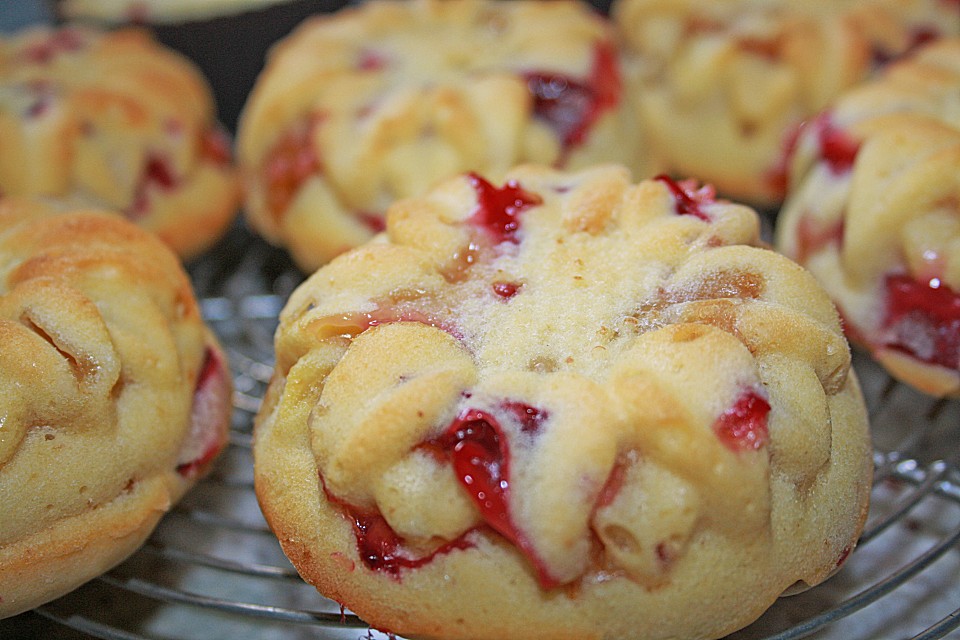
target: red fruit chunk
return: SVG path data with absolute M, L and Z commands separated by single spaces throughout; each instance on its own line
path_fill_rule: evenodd
M 539 431 L 543 424 L 549 417 L 549 413 L 543 410 L 538 409 L 521 402 L 508 401 L 501 406 L 516 418 L 520 424 L 521 432 L 529 434 L 535 434 Z
M 75 29 L 64 28 L 56 31 L 43 41 L 31 45 L 24 49 L 22 56 L 27 62 L 35 64 L 48 64 L 57 56 L 63 53 L 73 52 L 81 50 L 85 44 L 82 34 Z
M 750 391 L 740 396 L 732 407 L 723 413 L 716 421 L 713 426 L 714 431 L 723 444 L 733 451 L 737 452 L 742 451 L 758 450 L 765 446 L 769 440 L 767 417 L 771 408 L 767 401 L 754 392 Z
M 369 49 L 365 49 L 360 52 L 356 65 L 358 70 L 367 71 L 379 71 L 386 67 L 388 61 L 386 56 L 378 52 Z
M 859 144 L 845 132 L 834 124 L 829 113 L 824 113 L 809 121 L 801 122 L 790 128 L 784 137 L 781 156 L 778 162 L 767 174 L 766 181 L 773 191 L 781 197 L 786 193 L 790 165 L 797 149 L 799 141 L 805 130 L 811 127 L 818 146 L 818 155 L 824 161 L 835 175 L 841 175 L 851 170 L 859 149 Z
M 543 588 L 551 588 L 560 584 L 549 573 L 522 532 L 515 525 L 510 515 L 509 504 L 510 481 L 509 476 L 510 452 L 500 424 L 493 416 L 483 410 L 469 409 L 462 412 L 451 424 L 440 438 L 427 446 L 437 447 L 449 456 L 456 475 L 488 525 L 521 550 L 530 560 L 538 574 L 538 578 Z M 521 403 L 506 402 L 503 406 L 520 420 L 524 432 L 536 432 L 547 414 Z
M 216 456 L 223 447 L 226 439 L 226 426 L 229 415 L 229 396 L 230 389 L 223 362 L 213 350 L 207 349 L 204 362 L 196 383 L 191 414 L 191 426 L 187 441 L 180 455 L 181 462 L 177 465 L 177 472 L 182 476 L 189 479 L 195 478 Z
M 922 46 L 935 40 L 943 36 L 942 32 L 934 26 L 927 26 L 914 29 L 910 36 L 909 42 L 906 48 L 898 53 L 893 53 L 877 46 L 873 51 L 872 60 L 874 67 L 882 67 L 888 65 L 894 61 L 909 55 Z M 953 0 L 941 0 L 946 6 L 951 3 L 960 7 L 960 3 Z
M 130 4 L 125 11 L 127 21 L 136 25 L 150 25 L 151 13 L 150 9 L 145 1 L 137 1 Z
M 340 500 L 331 494 L 321 478 L 321 483 L 327 499 L 341 508 L 352 523 L 358 551 L 361 561 L 371 570 L 380 571 L 399 579 L 401 570 L 419 568 L 429 563 L 437 556 L 459 549 L 467 549 L 474 545 L 466 539 L 466 534 L 439 547 L 431 553 L 416 557 L 410 554 L 404 545 L 404 541 L 390 526 L 384 517 L 379 513 L 361 510 Z
M 626 472 L 627 466 L 619 461 L 612 469 L 602 489 L 599 494 L 594 506 L 594 510 L 608 506 L 613 503 L 623 486 L 626 480 Z
M 831 225 L 824 225 L 805 215 L 799 222 L 797 229 L 797 235 L 796 260 L 801 264 L 805 264 L 809 257 L 819 252 L 821 248 L 829 244 L 842 244 L 844 232 L 844 223 L 842 219 Z
M 782 140 L 780 156 L 774 166 L 769 169 L 765 177 L 766 183 L 778 199 L 782 199 L 787 191 L 789 175 L 789 168 L 796 150 L 800 135 L 805 123 L 799 122 L 787 128 Z
M 376 213 L 359 211 L 354 214 L 361 223 L 374 234 L 382 232 L 386 229 L 386 222 L 384 216 Z
M 846 545 L 842 550 L 836 561 L 835 566 L 839 568 L 846 562 L 850 555 L 852 551 L 852 545 Z
M 230 141 L 226 133 L 218 129 L 211 129 L 206 131 L 200 136 L 199 149 L 199 156 L 219 166 L 225 166 L 229 164 L 231 160 L 231 150 Z
M 560 74 L 532 72 L 523 74 L 534 100 L 534 111 L 538 117 L 544 119 L 557 134 L 564 149 L 584 143 L 591 128 L 605 110 L 615 107 L 619 102 L 622 90 L 622 84 L 616 52 L 610 42 L 596 44 L 592 69 L 586 82 L 582 83 Z
M 157 190 L 162 191 L 170 191 L 178 185 L 179 181 L 172 167 L 167 159 L 150 153 L 146 160 L 141 179 L 135 191 L 133 202 L 126 212 L 128 218 L 135 220 L 146 214 L 149 207 L 149 201 L 150 193 Z
M 499 424 L 495 418 L 481 410 L 467 410 L 454 420 L 440 441 L 442 448 L 449 452 L 455 473 L 488 524 L 516 545 L 521 537 L 510 519 L 508 505 L 509 483 L 509 452 Z
M 492 286 L 494 293 L 499 296 L 506 299 L 512 298 L 519 291 L 519 285 L 508 282 L 494 282 Z
M 859 143 L 854 140 L 845 132 L 834 124 L 829 116 L 825 114 L 815 119 L 813 123 L 820 147 L 820 157 L 826 162 L 833 173 L 837 175 L 841 175 L 851 170 L 859 150 Z
M 384 572 L 398 578 L 401 570 L 419 568 L 431 562 L 435 557 L 459 549 L 466 549 L 473 546 L 464 535 L 443 545 L 431 553 L 418 557 L 411 557 L 404 548 L 404 541 L 392 529 L 384 518 L 380 514 L 360 513 L 355 511 L 351 513 L 358 546 L 358 552 L 363 563 L 370 569 Z
M 31 103 L 26 112 L 26 117 L 30 119 L 40 118 L 41 117 L 50 111 L 52 101 L 50 95 L 39 95 L 34 102 Z
M 413 561 L 401 554 L 402 542 L 383 517 L 378 514 L 364 514 L 354 513 L 352 516 L 359 554 L 362 562 L 371 569 L 384 571 L 391 574 L 396 575 L 402 566 Z
M 145 181 L 149 184 L 154 184 L 163 189 L 171 189 L 175 186 L 177 181 L 169 162 L 162 158 L 155 156 L 150 156 L 147 161 L 144 174 Z
M 34 79 L 27 82 L 22 86 L 21 90 L 30 101 L 29 106 L 23 112 L 24 116 L 29 119 L 33 119 L 40 118 L 49 113 L 54 103 L 56 96 L 56 90 L 52 83 L 46 80 L 40 79 Z
M 664 183 L 673 195 L 677 214 L 682 215 L 692 215 L 704 221 L 710 221 L 709 216 L 703 211 L 702 206 L 716 201 L 716 191 L 711 185 L 706 185 L 698 189 L 694 180 L 685 180 L 678 182 L 666 175 L 661 174 L 654 177 L 653 179 Z
M 510 181 L 501 188 L 497 188 L 475 173 L 470 173 L 466 176 L 477 193 L 478 205 L 468 221 L 472 224 L 485 230 L 492 236 L 496 244 L 506 241 L 517 242 L 515 235 L 520 226 L 519 215 L 530 207 L 541 204 L 542 200 L 538 195 L 525 192 L 516 181 Z
M 906 274 L 887 276 L 885 284 L 887 293 L 884 327 L 887 335 L 884 346 L 906 352 L 920 361 L 953 369 L 960 369 L 960 295 L 937 278 L 933 278 L 926 282 L 918 282 Z
M 266 185 L 266 205 L 276 220 L 280 220 L 303 183 L 311 176 L 322 170 L 321 163 L 312 143 L 314 131 L 320 120 L 319 117 L 307 117 L 302 119 L 279 138 L 265 158 L 263 168 Z

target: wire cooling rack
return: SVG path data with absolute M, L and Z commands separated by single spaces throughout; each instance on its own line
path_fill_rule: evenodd
M 144 548 L 125 563 L 65 597 L 23 615 L 0 622 L 0 640 L 64 639 L 149 640 L 323 639 L 368 640 L 385 637 L 305 584 L 287 561 L 261 515 L 253 491 L 252 456 L 252 420 L 271 373 L 273 332 L 281 306 L 302 278 L 280 251 L 269 248 L 239 226 L 211 256 L 189 267 L 205 316 L 227 348 L 237 385 L 231 443 L 212 472 L 163 520 Z M 781 598 L 759 621 L 729 637 L 736 640 L 784 640 L 809 637 L 832 640 L 960 638 L 960 401 L 934 401 L 892 381 L 859 353 L 854 359 L 869 405 L 876 447 L 876 473 L 870 517 L 859 546 L 841 572 L 822 585 L 798 595 Z

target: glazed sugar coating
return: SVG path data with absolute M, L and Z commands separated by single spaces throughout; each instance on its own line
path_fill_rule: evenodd
M 625 163 L 642 176 L 654 172 L 622 85 L 618 52 L 611 24 L 585 4 L 568 1 L 415 0 L 405 3 L 374 1 L 310 20 L 274 49 L 246 105 L 238 130 L 238 156 L 247 189 L 245 207 L 252 225 L 270 241 L 288 248 L 299 265 L 309 273 L 336 255 L 363 242 L 382 229 L 385 208 L 396 199 L 418 195 L 439 180 L 467 170 L 493 177 L 524 161 L 577 168 L 598 161 Z
M 711 188 L 659 178 L 632 184 L 626 168 L 606 164 L 572 173 L 533 165 L 511 170 L 500 185 L 471 173 L 448 180 L 425 196 L 402 201 L 389 208 L 385 235 L 335 259 L 297 288 L 281 315 L 276 338 L 276 369 L 255 430 L 256 489 L 263 510 L 285 551 L 306 579 L 380 629 L 416 638 L 715 638 L 750 623 L 793 583 L 820 583 L 840 565 L 852 548 L 865 517 L 872 468 L 864 407 L 835 309 L 811 276 L 781 255 L 758 246 L 758 216 L 747 207 L 716 201 Z
M 655 154 L 664 159 L 670 170 L 714 183 L 720 193 L 765 207 L 778 206 L 784 195 L 784 148 L 800 123 L 820 110 L 841 92 L 869 76 L 872 71 L 921 43 L 938 37 L 960 35 L 957 3 L 953 0 L 709 0 L 618 0 L 611 9 L 631 55 L 631 86 Z
M 47 197 L 65 202 L 67 208 L 79 206 L 115 210 L 159 236 L 183 258 L 195 257 L 219 238 L 236 215 L 239 202 L 239 181 L 232 165 L 230 143 L 215 121 L 212 95 L 199 70 L 182 56 L 154 42 L 146 32 L 137 30 L 102 31 L 70 25 L 62 28 L 34 27 L 0 39 L 0 194 Z
M 115 215 L 90 211 L 54 213 L 29 200 L 0 199 L 0 391 L 0 505 L 0 618 L 19 613 L 61 595 L 119 563 L 144 541 L 158 520 L 209 466 L 225 442 L 231 409 L 229 372 L 217 342 L 202 322 L 190 285 L 175 255 L 155 237 Z
M 779 221 L 776 241 L 779 249 L 808 267 L 820 279 L 842 313 L 851 339 L 864 345 L 895 376 L 925 392 L 939 396 L 960 396 L 960 336 L 957 332 L 960 304 L 960 47 L 960 39 L 946 39 L 922 48 L 914 55 L 888 68 L 882 76 L 850 91 L 806 126 L 800 135 L 792 161 L 790 193 Z

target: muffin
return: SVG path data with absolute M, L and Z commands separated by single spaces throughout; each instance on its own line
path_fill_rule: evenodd
M 102 26 L 139 25 L 149 29 L 160 42 L 188 56 L 203 72 L 210 82 L 216 99 L 220 121 L 231 131 L 235 131 L 237 118 L 258 74 L 262 69 L 267 50 L 275 42 L 288 34 L 300 21 L 312 14 L 332 11 L 345 5 L 348 0 L 54 0 L 58 15 L 66 21 L 79 21 Z
M 144 541 L 163 514 L 207 471 L 226 441 L 231 412 L 229 371 L 217 341 L 202 321 L 189 281 L 176 256 L 155 237 L 116 215 L 93 211 L 53 212 L 33 200 L 0 199 L 0 394 L 2 398 L 0 444 L 0 618 L 11 616 L 58 597 L 121 562 Z
M 238 159 L 246 186 L 245 212 L 251 225 L 271 242 L 287 248 L 303 271 L 310 272 L 345 250 L 361 244 L 383 229 L 383 213 L 393 200 L 419 194 L 439 180 L 466 170 L 497 176 L 521 161 L 575 168 L 599 161 L 625 163 L 641 176 L 654 171 L 623 89 L 618 52 L 611 24 L 589 5 L 573 1 L 415 0 L 411 2 L 374 1 L 308 20 L 274 49 L 244 109 L 238 132 Z
M 937 396 L 960 396 L 960 141 L 960 37 L 928 44 L 911 56 L 888 67 L 881 76 L 847 92 L 801 130 L 792 158 L 789 194 L 777 227 L 776 247 L 811 270 L 839 306 L 849 338 L 866 348 L 892 375 L 926 393 Z
M 634 184 L 624 167 L 609 165 L 568 172 L 541 166 L 517 167 L 496 184 L 473 172 L 448 179 L 425 195 L 400 201 L 389 209 L 385 234 L 335 259 L 304 282 L 288 300 L 276 334 L 276 370 L 255 423 L 255 490 L 267 520 L 301 576 L 379 630 L 408 637 L 456 639 L 603 638 L 718 638 L 755 620 L 784 590 L 820 583 L 848 558 L 865 519 L 873 466 L 865 410 L 837 313 L 812 276 L 782 255 L 760 247 L 758 216 L 749 208 L 716 200 L 712 188 L 661 176 Z
M 109 33 L 82 27 L 52 28 L 38 25 L 0 39 L 0 194 L 42 197 L 63 202 L 67 208 L 78 206 L 115 210 L 162 238 L 185 260 L 196 256 L 215 243 L 234 219 L 239 205 L 239 182 L 231 161 L 230 141 L 216 123 L 212 97 L 203 76 L 188 60 L 154 42 L 145 32 L 130 29 Z
M 841 92 L 869 76 L 873 71 L 919 44 L 944 35 L 960 35 L 960 18 L 955 0 L 855 0 L 827 1 L 712 0 L 708 1 L 618 0 L 612 10 L 630 54 L 632 87 L 650 143 L 671 171 L 713 183 L 721 193 L 766 208 L 776 208 L 784 196 L 784 150 L 800 123 L 820 110 Z

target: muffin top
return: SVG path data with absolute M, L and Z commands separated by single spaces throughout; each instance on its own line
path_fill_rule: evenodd
M 226 441 L 231 415 L 230 374 L 218 343 L 202 321 L 188 278 L 175 254 L 152 235 L 111 213 L 91 210 L 55 211 L 32 199 L 0 198 L 0 396 L 0 501 L 4 505 L 0 528 L 0 618 L 14 615 L 54 599 L 115 566 L 142 544 L 163 514 L 210 468 Z
M 405 588 L 432 595 L 431 615 L 450 606 L 461 621 L 492 607 L 491 600 L 514 598 L 493 631 L 474 638 L 524 633 L 519 613 L 566 631 L 597 623 L 596 635 L 641 629 L 651 637 L 693 627 L 731 630 L 747 622 L 795 581 L 819 582 L 843 561 L 864 519 L 871 464 L 865 414 L 835 309 L 811 276 L 781 255 L 760 247 L 758 216 L 746 207 L 716 200 L 711 188 L 661 177 L 634 184 L 623 167 L 604 166 L 571 173 L 531 165 L 510 171 L 501 185 L 469 173 L 389 208 L 385 235 L 331 261 L 296 290 L 282 313 L 276 339 L 276 373 L 257 426 L 258 495 L 269 520 L 305 577 L 379 627 L 414 636 L 428 627 L 404 626 L 410 616 L 387 613 L 412 604 Z M 708 625 L 724 606 L 720 581 L 750 581 L 752 595 Z M 666 621 L 694 591 L 706 614 L 688 622 Z M 589 609 L 598 597 L 620 613 L 600 622 Z M 503 596 L 470 590 L 508 574 Z M 446 583 L 443 576 L 459 575 L 466 567 L 482 579 Z M 346 575 L 327 554 L 353 561 Z M 803 519 L 816 512 L 816 533 Z
M 793 150 L 789 196 L 778 220 L 777 248 L 809 268 L 819 278 L 840 309 L 851 337 L 869 349 L 899 378 L 935 396 L 960 394 L 960 339 L 955 328 L 960 300 L 960 228 L 957 221 L 960 180 L 960 38 L 946 38 L 929 44 L 890 66 L 878 77 L 846 92 L 802 129 Z
M 274 49 L 245 107 L 238 131 L 238 155 L 247 188 L 246 208 L 254 227 L 270 240 L 290 248 L 297 262 L 309 271 L 383 229 L 383 213 L 394 199 L 417 195 L 440 180 L 461 171 L 476 171 L 489 176 L 501 175 L 517 163 L 531 162 L 576 168 L 599 161 L 621 162 L 646 175 L 651 165 L 622 85 L 618 53 L 612 25 L 581 2 L 493 2 L 481 0 L 416 0 L 412 2 L 370 2 L 329 15 L 311 18 Z
M 784 150 L 797 128 L 847 89 L 870 76 L 877 69 L 923 43 L 941 37 L 960 35 L 960 21 L 955 1 L 913 0 L 902 2 L 883 0 L 806 1 L 802 0 L 724 0 L 664 2 L 660 0 L 619 0 L 612 10 L 629 54 L 637 103 L 655 153 L 665 161 L 669 169 L 681 175 L 693 175 L 716 186 L 722 194 L 765 207 L 777 207 L 784 197 Z
M 159 235 L 183 257 L 192 257 L 211 244 L 235 216 L 239 197 L 238 181 L 232 168 L 230 143 L 215 121 L 213 97 L 200 71 L 187 59 L 154 41 L 147 33 L 133 28 L 111 32 L 76 26 L 53 28 L 39 25 L 0 39 L 0 136 L 5 141 L 0 153 L 0 193 L 5 195 L 42 196 L 72 205 L 115 210 Z

